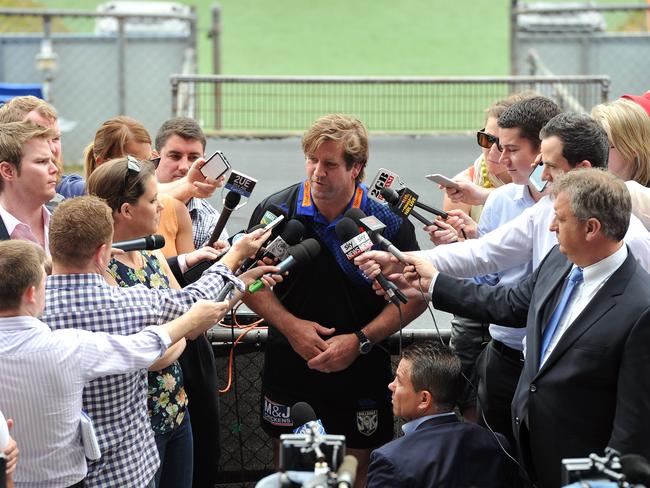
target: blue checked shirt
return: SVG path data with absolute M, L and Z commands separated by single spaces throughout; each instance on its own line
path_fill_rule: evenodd
M 221 214 L 206 200 L 198 198 L 191 198 L 187 204 L 192 223 L 192 230 L 194 245 L 196 249 L 206 245 Z M 224 228 L 218 240 L 225 240 L 229 237 L 227 232 Z
M 227 279 L 233 281 L 240 290 L 244 286 L 224 265 L 216 264 L 206 271 L 201 279 L 181 290 L 165 289 L 149 289 L 142 285 L 126 288 L 109 286 L 99 274 L 49 275 L 46 285 L 46 306 L 43 319 L 52 329 L 75 328 L 121 335 L 131 335 L 150 325 L 160 325 L 176 318 L 188 310 L 193 303 L 200 298 L 215 299 Z M 103 456 L 97 462 L 89 462 L 85 488 L 104 487 L 146 487 L 153 477 L 160 463 L 147 412 L 147 371 L 141 370 L 136 372 L 100 378 L 87 384 L 83 394 L 83 407 L 93 420 Z

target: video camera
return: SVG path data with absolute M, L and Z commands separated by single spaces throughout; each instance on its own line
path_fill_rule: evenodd
M 650 480 L 650 466 L 645 459 L 637 455 L 627 455 L 621 456 L 619 452 L 607 446 L 605 450 L 605 456 L 601 457 L 594 453 L 590 454 L 588 458 L 568 458 L 562 460 L 562 486 L 574 488 L 591 486 L 601 488 L 634 487 L 645 487 Z

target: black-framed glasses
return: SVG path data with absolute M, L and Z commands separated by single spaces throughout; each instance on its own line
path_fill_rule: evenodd
M 499 141 L 498 137 L 495 136 L 486 132 L 484 128 L 477 132 L 477 142 L 480 147 L 489 149 L 495 144 L 497 145 L 497 149 L 501 152 L 503 151 Z

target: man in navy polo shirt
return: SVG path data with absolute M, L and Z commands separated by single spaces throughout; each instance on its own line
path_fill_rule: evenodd
M 388 304 L 373 292 L 370 281 L 345 257 L 334 228 L 348 208 L 356 207 L 380 219 L 387 226 L 383 235 L 404 251 L 418 248 L 412 224 L 388 208 L 369 199 L 366 186 L 361 183 L 368 157 L 368 132 L 359 120 L 343 115 L 328 115 L 318 119 L 304 135 L 302 145 L 306 160 L 306 179 L 268 197 L 257 207 L 250 220 L 251 225 L 260 221 L 263 214 L 272 205 L 278 205 L 287 211 L 288 217 L 300 220 L 305 226 L 305 238 L 316 238 L 321 244 L 321 253 L 307 265 L 292 271 L 285 281 L 272 290 L 254 294 L 245 302 L 270 324 L 262 382 L 262 428 L 275 438 L 292 430 L 290 407 L 299 400 L 308 402 L 322 421 L 328 434 L 345 434 L 348 453 L 355 455 L 360 462 L 355 486 L 365 486 L 369 455 L 372 449 L 390 441 L 393 435 L 393 419 L 390 394 L 386 386 L 391 380 L 390 354 L 381 342 L 400 328 L 400 315 L 396 306 Z M 414 298 L 402 306 L 402 327 L 423 312 L 424 304 Z

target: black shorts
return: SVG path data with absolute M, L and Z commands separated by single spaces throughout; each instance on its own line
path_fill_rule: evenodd
M 330 434 L 345 435 L 347 448 L 364 449 L 376 448 L 393 439 L 393 420 L 392 405 L 385 395 L 381 393 L 373 398 L 351 398 L 347 395 L 342 395 L 338 398 L 316 398 L 303 395 L 272 392 L 263 388 L 261 398 L 261 425 L 264 431 L 272 437 L 277 438 L 282 434 L 293 433 L 293 429 L 300 426 L 293 426 L 291 419 L 291 406 L 300 401 L 304 401 L 313 407 L 317 417 L 321 420 L 326 433 Z

